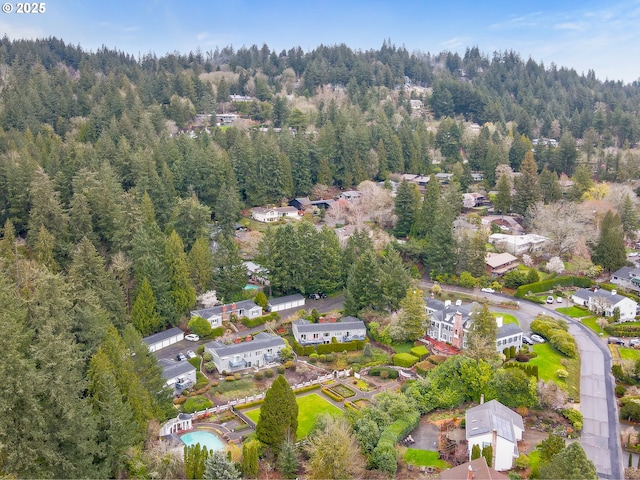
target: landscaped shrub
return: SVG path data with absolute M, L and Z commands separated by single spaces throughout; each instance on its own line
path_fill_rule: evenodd
M 311 353 L 313 354 L 309 355 L 309 359 L 310 363 L 315 364 L 318 360 L 318 354 L 316 353 Z
M 589 288 L 591 285 L 591 280 L 586 277 L 562 276 L 528 284 L 524 284 L 518 287 L 514 295 L 515 297 L 524 298 L 528 292 L 539 293 L 555 289 L 556 286 L 573 286 L 585 288 Z
M 261 372 L 259 371 L 254 373 L 253 377 L 256 381 L 260 381 L 263 380 L 264 376 L 265 375 Z
M 184 403 L 183 408 L 184 412 L 188 413 L 192 413 L 197 411 L 201 411 L 213 406 L 213 402 L 207 398 L 202 396 L 195 396 L 190 398 Z
M 207 373 L 211 373 L 215 371 L 216 370 L 216 366 L 214 362 L 206 362 L 204 365 L 204 369 L 205 369 Z
M 393 356 L 393 364 L 400 367 L 409 368 L 413 366 L 414 364 L 418 362 L 419 358 L 408 353 L 400 353 Z
M 605 332 L 612 336 L 623 337 L 640 336 L 640 325 L 636 324 L 635 325 L 631 325 L 624 323 L 614 324 L 609 325 L 604 328 Z
M 369 375 L 374 376 L 380 376 L 380 375 L 382 371 L 386 371 L 387 372 L 388 378 L 394 379 L 398 378 L 399 374 L 397 370 L 389 368 L 383 367 L 372 367 L 369 371 Z
M 562 415 L 570 422 L 575 431 L 581 431 L 583 427 L 583 416 L 581 412 L 577 410 L 572 408 L 570 408 L 561 410 Z
M 264 371 L 265 377 L 270 378 L 274 377 L 274 371 L 272 369 L 268 369 Z
M 208 386 L 209 382 L 207 377 L 202 373 L 200 371 L 196 371 L 196 383 L 194 386 L 195 389 L 200 389 L 204 387 L 204 386 Z
M 213 338 L 216 338 L 222 336 L 224 333 L 224 327 L 220 326 L 222 327 L 217 327 L 213 329 L 212 330 L 209 336 Z
M 298 394 L 322 388 L 320 384 L 313 384 L 315 385 L 311 385 L 300 388 L 295 390 L 296 394 Z
M 625 387 L 621 385 L 617 385 L 615 388 L 615 392 L 616 396 L 620 397 L 624 396 L 626 392 L 626 388 Z
M 427 372 L 434 368 L 435 368 L 435 364 L 432 363 L 428 361 L 424 361 L 417 364 L 416 365 L 416 370 L 417 374 L 421 376 L 426 376 Z
M 335 359 L 335 354 L 331 353 L 330 353 L 326 355 L 326 362 L 328 363 L 332 363 Z
M 209 352 L 205 352 L 203 355 L 203 360 L 206 362 L 211 362 L 213 359 L 213 357 L 211 353 Z
M 384 380 L 388 379 L 389 377 L 389 372 L 386 370 L 384 370 L 380 372 L 380 378 Z
M 177 398 L 176 397 L 173 401 L 173 404 L 178 405 L 180 405 L 186 402 L 187 401 L 187 397 L 185 396 L 181 396 Z
M 420 345 L 420 346 L 413 347 L 410 351 L 411 355 L 417 357 L 420 361 L 424 360 L 428 355 L 429 357 L 429 352 L 425 346 L 424 345 Z
M 541 335 L 547 338 L 550 344 L 559 351 L 570 358 L 575 358 L 578 354 L 576 343 L 574 338 L 567 332 L 568 326 L 563 320 L 555 319 L 547 316 L 542 318 L 538 318 L 532 322 L 530 327 L 533 332 Z
M 252 328 L 257 326 L 262 325 L 267 322 L 267 316 L 261 316 L 259 317 L 253 318 L 251 319 L 247 317 L 243 317 L 241 320 L 241 323 L 248 328 Z
M 509 360 L 511 358 L 510 354 L 510 350 L 507 346 L 506 348 L 504 348 L 502 353 L 504 354 L 505 358 L 505 360 Z
M 284 374 L 285 372 L 285 367 L 283 365 L 279 365 L 277 368 L 278 375 L 279 374 Z
M 449 358 L 443 355 L 433 355 L 429 357 L 428 358 L 427 360 L 435 365 L 439 365 L 445 361 Z
M 202 355 L 204 353 L 205 347 L 204 345 L 201 345 L 197 347 L 196 352 L 198 355 Z
M 320 362 L 326 362 L 327 357 L 326 356 L 325 354 L 321 354 L 320 356 L 319 354 L 319 358 L 318 356 Z

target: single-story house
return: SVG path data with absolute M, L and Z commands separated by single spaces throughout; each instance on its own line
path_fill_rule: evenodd
M 628 267 L 626 266 L 621 268 L 612 274 L 611 279 L 611 283 L 612 283 L 636 292 L 640 292 L 640 268 L 634 267 Z
M 436 180 L 437 178 L 439 182 L 443 184 L 447 184 L 451 181 L 453 177 L 453 173 L 446 173 L 443 172 L 435 174 Z
M 162 377 L 166 380 L 166 385 L 173 388 L 178 391 L 188 388 L 196 383 L 196 370 L 194 366 L 187 361 L 177 361 L 170 359 L 162 358 L 158 362 L 163 369 Z
M 463 193 L 463 203 L 464 207 L 469 208 L 485 205 L 488 203 L 488 199 L 482 194 L 478 192 L 474 192 L 470 193 Z
M 505 471 L 513 468 L 513 462 L 519 455 L 517 442 L 523 439 L 524 425 L 522 417 L 496 400 L 492 400 L 481 404 L 466 411 L 465 420 L 466 437 L 468 444 L 470 460 L 473 446 L 478 444 L 480 448 L 492 444 L 494 457 L 493 468 L 498 471 Z
M 460 480 L 464 479 L 471 480 L 508 480 L 509 477 L 489 467 L 484 456 L 479 458 L 452 468 L 441 471 L 439 475 L 439 480 Z
M 345 191 L 341 193 L 338 197 L 338 199 L 342 199 L 350 201 L 356 201 L 361 199 L 362 197 L 362 192 L 358 191 L 350 190 L 349 191 Z
M 214 341 L 210 342 L 205 345 L 205 350 L 212 354 L 214 364 L 219 372 L 234 372 L 250 368 L 258 368 L 277 361 L 279 358 L 279 352 L 287 345 L 281 337 L 264 332 L 260 332 L 250 341 L 227 345 L 218 341 Z
M 152 335 L 147 337 L 143 338 L 143 342 L 147 344 L 150 352 L 154 352 L 174 344 L 184 339 L 184 333 L 181 329 L 174 327 L 167 330 Z
M 290 206 L 285 207 L 276 207 L 272 208 L 268 207 L 256 207 L 252 209 L 252 218 L 263 223 L 268 223 L 277 221 L 283 218 L 299 218 L 299 212 L 297 208 Z
M 245 301 L 235 302 L 230 304 L 220 305 L 213 307 L 199 310 L 195 310 L 190 312 L 191 317 L 199 316 L 208 320 L 213 328 L 221 326 L 223 321 L 229 320 L 232 314 L 240 318 L 244 317 L 251 318 L 262 316 L 263 312 L 261 307 L 252 300 L 243 300 Z
M 304 307 L 306 299 L 303 295 L 299 294 L 292 295 L 281 297 L 269 299 L 268 304 L 268 310 L 271 312 L 276 312 L 290 309 L 300 307 Z
M 301 345 L 331 343 L 333 338 L 339 343 L 366 339 L 366 328 L 364 322 L 357 318 L 351 316 L 347 316 L 336 322 L 312 323 L 304 319 L 300 319 L 292 322 L 292 332 L 296 341 Z
M 297 197 L 290 201 L 289 205 L 301 211 L 305 210 L 309 208 L 315 207 L 319 209 L 327 209 L 334 203 L 335 199 L 323 199 L 311 201 L 308 197 Z
M 509 271 L 517 267 L 519 263 L 517 258 L 508 252 L 500 253 L 487 252 L 485 259 L 486 269 L 487 273 L 494 277 L 503 275 Z
M 633 321 L 637 315 L 638 303 L 627 297 L 618 294 L 616 290 L 609 291 L 601 289 L 592 290 L 583 288 L 576 291 L 572 296 L 572 300 L 575 304 L 587 307 L 593 313 L 606 317 L 610 317 L 614 316 L 614 310 L 617 308 L 620 314 L 620 321 Z
M 237 121 L 239 117 L 237 114 L 229 113 L 226 113 L 222 114 L 216 114 L 216 120 L 219 125 L 231 125 L 236 121 Z
M 244 261 L 243 264 L 247 269 L 248 281 L 255 283 L 259 283 L 265 285 L 269 285 L 268 275 L 268 271 L 258 264 L 254 262 L 250 261 Z
M 472 172 L 471 175 L 474 182 L 480 182 L 484 180 L 484 174 L 481 172 Z
M 541 254 L 543 250 L 550 242 L 548 238 L 541 235 L 533 234 L 517 235 L 513 235 L 498 233 L 489 235 L 488 242 L 495 246 L 497 250 L 509 253 L 516 256 L 522 255 L 526 253 Z

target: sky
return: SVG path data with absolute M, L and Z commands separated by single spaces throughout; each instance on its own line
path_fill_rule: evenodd
M 355 50 L 379 49 L 385 39 L 408 50 L 435 53 L 449 51 L 464 54 L 467 47 L 476 47 L 490 59 L 495 51 L 514 50 L 524 60 L 530 58 L 549 67 L 553 62 L 559 67 L 574 68 L 580 75 L 594 69 L 597 79 L 632 82 L 640 79 L 640 0 L 579 1 L 573 0 L 518 0 L 502 1 L 454 0 L 446 1 L 420 0 L 394 1 L 370 0 L 263 1 L 249 0 L 147 0 L 115 0 L 105 1 L 53 0 L 44 2 L 44 13 L 18 14 L 18 2 L 4 2 L 2 9 L 12 8 L 12 13 L 0 13 L 0 34 L 6 34 L 10 39 L 56 37 L 92 52 L 105 45 L 137 56 L 152 53 L 161 56 L 171 52 L 189 53 L 199 48 L 203 53 L 227 46 L 239 47 L 266 44 L 277 53 L 299 45 L 306 53 L 321 44 L 330 45 L 343 43 Z

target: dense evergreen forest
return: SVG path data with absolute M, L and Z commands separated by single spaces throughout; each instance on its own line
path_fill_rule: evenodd
M 299 47 L 277 53 L 267 46 L 140 57 L 105 48 L 91 53 L 57 39 L 13 41 L 0 40 L 0 243 L 0 345 L 5 356 L 0 371 L 10 385 L 0 401 L 0 472 L 4 475 L 35 478 L 105 478 L 126 470 L 132 475 L 145 476 L 171 467 L 143 441 L 158 434 L 152 426 L 172 415 L 171 399 L 154 358 L 140 338 L 182 322 L 200 294 L 212 288 L 233 299 L 247 279 L 233 270 L 242 260 L 231 237 L 244 209 L 317 193 L 319 185 L 348 189 L 366 180 L 385 181 L 391 174 L 451 172 L 465 191 L 472 171 L 483 172 L 487 188 L 495 187 L 497 166 L 526 167 L 572 176 L 580 165 L 586 165 L 597 179 L 623 181 L 640 177 L 640 157 L 634 148 L 640 139 L 640 83 L 599 82 L 592 71 L 583 76 L 570 69 L 523 59 L 510 50 L 487 55 L 472 47 L 465 54 L 412 52 L 385 42 L 379 50 L 355 51 L 344 45 L 321 46 L 307 53 Z M 338 290 L 348 283 L 350 265 L 397 279 L 399 256 L 356 259 L 357 238 L 343 252 L 331 230 L 299 229 L 276 237 L 263 250 L 282 241 L 288 250 L 312 242 L 319 248 L 307 264 L 318 269 L 313 289 Z M 429 214 L 454 219 L 457 212 L 431 204 L 425 195 L 423 225 L 406 225 L 400 234 L 429 237 Z M 234 111 L 243 119 L 236 127 L 206 127 L 210 114 Z M 432 251 L 419 254 L 441 259 L 436 268 L 449 271 L 453 251 Z M 282 281 L 284 294 L 295 290 L 309 270 L 301 266 L 294 277 Z M 525 160 L 535 138 L 555 139 L 535 149 L 535 162 Z M 381 296 L 381 309 L 397 308 L 397 301 Z M 355 312 L 369 300 L 347 297 Z M 465 125 L 479 124 L 479 134 L 470 136 Z M 452 235 L 450 231 L 433 233 L 441 240 Z M 234 95 L 250 97 L 249 101 L 233 102 Z M 423 107 L 412 109 L 411 100 L 421 100 Z M 401 287 L 387 286 L 404 294 L 407 277 Z

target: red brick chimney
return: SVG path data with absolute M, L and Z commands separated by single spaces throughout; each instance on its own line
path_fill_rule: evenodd
M 454 319 L 452 342 L 451 342 L 453 346 L 461 350 L 463 346 L 463 338 L 464 334 L 462 322 L 462 314 L 458 311 L 455 312 Z

